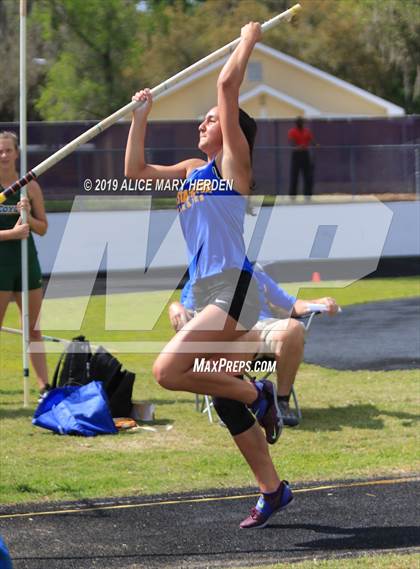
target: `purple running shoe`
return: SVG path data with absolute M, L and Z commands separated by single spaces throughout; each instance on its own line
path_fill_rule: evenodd
M 276 386 L 268 380 L 260 380 L 253 382 L 258 391 L 258 396 L 255 402 L 250 407 L 258 421 L 264 430 L 268 444 L 274 444 L 281 435 L 283 424 L 281 412 L 278 405 Z
M 250 515 L 240 523 L 240 529 L 262 529 L 267 525 L 272 515 L 286 507 L 293 499 L 293 495 L 291 490 L 287 481 L 282 481 L 277 491 L 269 494 L 261 494 L 255 507 L 251 511 Z

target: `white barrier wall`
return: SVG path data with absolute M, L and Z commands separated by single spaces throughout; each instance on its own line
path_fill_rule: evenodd
M 252 240 L 249 256 L 262 262 L 303 260 L 312 258 L 351 259 L 409 256 L 420 256 L 420 202 L 370 202 L 364 203 L 292 205 L 255 209 L 257 215 L 261 210 L 261 216 L 246 216 L 245 227 L 245 240 L 248 246 Z M 79 211 L 84 205 L 81 197 L 77 209 L 70 214 L 66 213 L 48 214 L 49 230 L 45 237 L 34 236 L 43 274 L 60 273 L 76 273 L 100 269 L 123 270 L 138 269 L 151 264 L 155 268 L 186 266 L 187 261 L 185 245 L 176 212 L 171 210 L 94 212 Z

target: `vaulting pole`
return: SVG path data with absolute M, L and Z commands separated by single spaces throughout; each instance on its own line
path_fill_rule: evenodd
M 28 172 L 17 181 L 0 193 L 0 204 L 4 202 L 9 196 L 20 189 L 32 180 L 38 177 L 78 148 L 99 134 L 139 106 L 144 103 L 135 101 L 126 105 L 103 120 L 69 143 L 38 165 L 32 170 Z M 151 90 L 151 94 L 155 98 L 193 74 L 225 56 L 229 55 L 236 47 L 240 41 L 240 37 L 231 42 L 190 66 L 157 86 Z M 293 17 L 301 8 L 300 4 L 296 4 L 291 8 L 262 24 L 262 33 L 271 29 L 282 21 L 290 21 Z

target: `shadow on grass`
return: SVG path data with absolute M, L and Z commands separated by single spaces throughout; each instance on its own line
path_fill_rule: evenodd
M 32 417 L 34 413 L 36 407 L 32 408 L 26 409 L 22 407 L 17 407 L 16 401 L 8 402 L 2 401 L 0 409 L 0 419 L 18 418 L 27 417 Z M 156 405 L 157 406 L 179 404 L 189 404 L 192 406 L 194 405 L 194 401 L 190 399 L 167 400 L 157 399 L 151 399 L 147 401 Z M 167 424 L 171 422 L 171 421 L 163 419 L 162 421 L 156 421 L 152 424 Z M 11 410 L 4 407 L 9 406 L 13 407 Z M 6 393 L 10 394 L 13 393 L 9 391 Z M 15 393 L 19 394 L 20 390 Z M 1 390 L 0 393 L 1 396 Z
M 35 409 L 27 408 L 17 408 L 15 403 L 13 409 L 8 409 L 0 408 L 0 419 L 19 418 L 32 418 Z
M 160 426 L 173 425 L 175 421 L 168 419 L 155 419 L 152 421 L 138 421 L 139 426 Z
M 194 400 L 192 399 L 157 399 L 152 398 L 150 399 L 144 399 L 144 401 L 146 401 L 150 403 L 152 403 L 158 406 L 163 405 L 185 404 L 191 404 L 191 405 L 195 404 Z
M 420 420 L 420 415 L 396 411 L 395 412 L 382 410 L 374 405 L 368 404 L 350 405 L 342 407 L 312 408 L 306 408 L 302 409 L 302 420 L 299 426 L 300 430 L 315 431 L 340 431 L 345 427 L 349 427 L 375 430 L 384 428 L 384 417 L 392 417 L 404 421 L 403 426 L 412 426 Z
M 89 500 L 84 497 L 84 489 L 76 486 L 63 480 L 62 482 L 54 482 L 47 486 L 40 487 L 34 483 L 17 483 L 13 485 L 13 493 L 17 492 L 26 496 L 27 500 L 25 501 L 35 501 L 48 495 L 49 499 L 58 501 L 62 500 L 63 496 L 71 496 L 72 503 L 77 502 L 81 503 L 87 507 L 91 505 Z
M 17 389 L 11 390 L 12 389 L 3 390 L 5 389 L 0 389 L 0 396 L 22 396 L 23 398 L 23 389 Z
M 25 418 L 32 419 L 35 410 L 21 408 L 23 409 L 0 409 L 0 419 L 15 418 Z M 144 427 L 166 427 L 169 425 L 173 425 L 174 421 L 171 419 L 156 419 L 152 421 L 137 421 L 138 425 Z M 48 430 L 37 431 L 43 435 L 47 435 L 58 434 L 52 432 Z M 129 430 L 125 431 L 121 429 L 120 433 L 129 432 Z

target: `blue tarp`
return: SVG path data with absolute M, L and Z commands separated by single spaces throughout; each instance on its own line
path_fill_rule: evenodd
M 3 569 L 12 569 L 12 564 L 9 552 L 1 536 L 0 537 L 0 568 Z
M 67 386 L 51 390 L 35 411 L 32 423 L 36 425 L 53 431 L 62 435 L 67 434 L 89 436 L 94 436 L 100 434 L 114 434 L 118 432 L 114 424 L 109 408 L 106 394 L 101 381 L 94 381 L 82 386 Z

